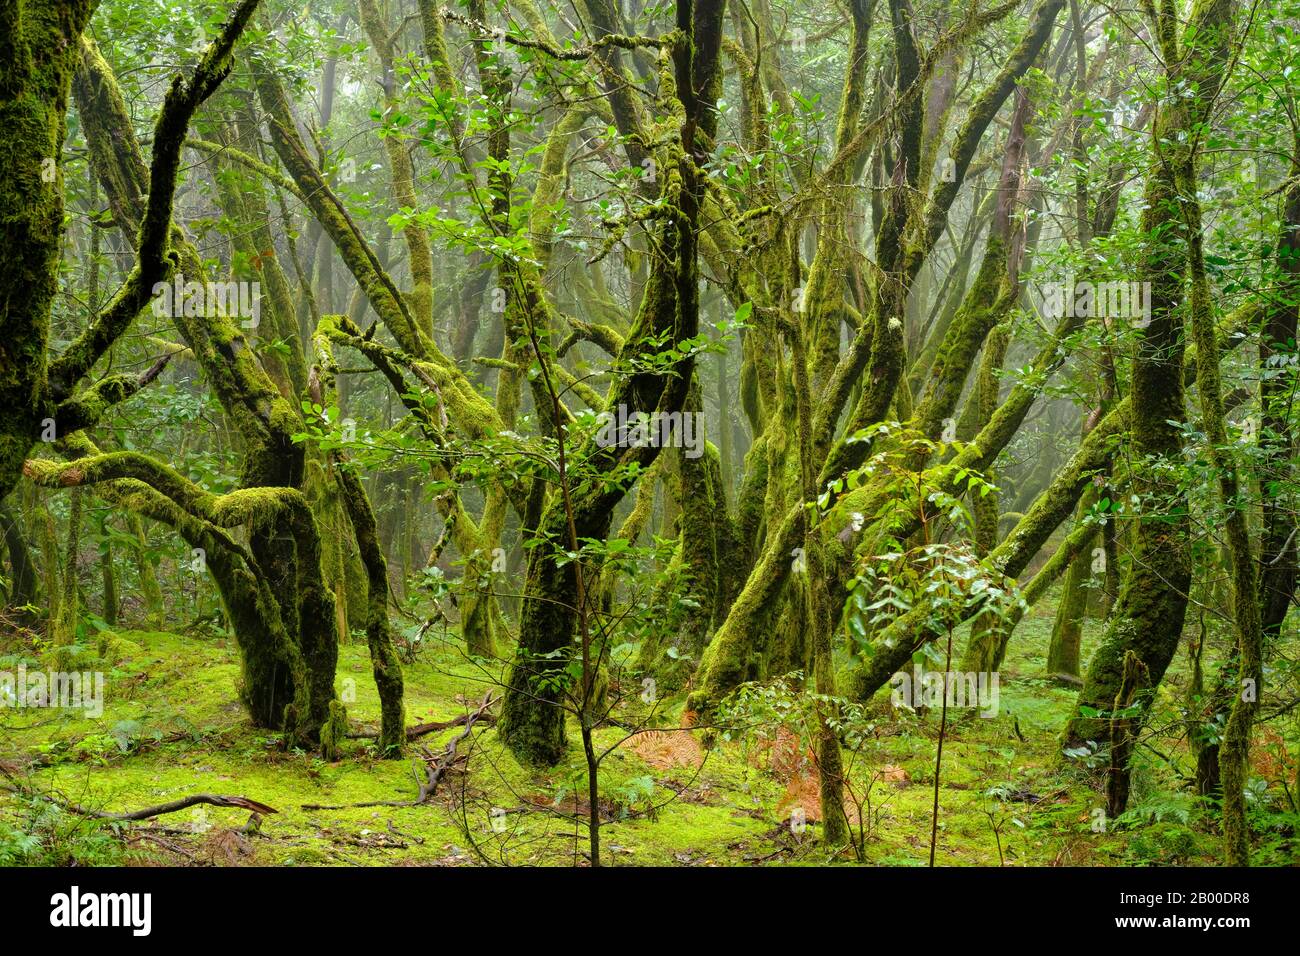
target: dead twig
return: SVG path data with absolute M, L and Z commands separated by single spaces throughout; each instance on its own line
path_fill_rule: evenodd
M 280 812 L 272 807 L 245 797 L 208 794 L 196 794 L 174 801 L 133 811 L 121 813 L 91 809 L 24 787 L 12 787 L 7 789 L 49 802 L 68 812 L 97 819 L 125 822 L 142 821 L 161 815 L 176 812 L 201 804 L 206 804 L 221 807 L 246 809 L 258 814 L 274 814 Z
M 369 801 L 340 805 L 302 804 L 302 810 L 319 811 L 382 807 L 411 807 L 425 804 L 433 797 L 443 776 L 460 759 L 456 752 L 459 743 L 470 735 L 477 723 L 482 720 L 487 710 L 497 701 L 489 692 L 475 710 L 468 713 L 461 719 L 450 724 L 452 726 L 463 723 L 464 729 L 448 741 L 441 754 L 436 756 L 426 748 L 421 748 L 426 768 L 426 779 L 420 785 L 417 797 L 410 801 Z
M 18 777 L 9 764 L 0 763 L 0 773 L 12 784 L 2 789 L 47 801 L 69 812 L 88 817 L 123 822 L 140 821 L 161 815 L 180 811 L 199 804 L 246 809 L 262 815 L 279 813 L 275 808 L 243 796 L 230 796 L 199 793 L 177 800 L 133 811 L 121 813 L 91 809 L 40 792 Z
M 429 722 L 415 725 L 406 728 L 406 740 L 412 741 L 429 734 L 462 725 L 472 719 L 479 723 L 490 725 L 495 723 L 495 717 L 490 714 L 482 714 L 466 713 L 450 720 Z M 353 732 L 346 735 L 350 739 L 372 739 L 378 735 L 374 732 Z
M 63 809 L 81 815 L 113 821 L 139 821 L 189 808 L 199 804 L 246 809 L 259 814 L 274 814 L 280 812 L 274 808 L 241 796 L 229 796 L 209 794 L 196 794 L 181 799 L 131 812 L 121 813 L 102 811 L 82 807 L 76 804 L 66 803 L 44 794 L 34 794 L 58 805 Z

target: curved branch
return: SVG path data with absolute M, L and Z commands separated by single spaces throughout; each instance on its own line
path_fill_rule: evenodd
M 126 400 L 154 381 L 170 361 L 171 353 L 159 358 L 149 369 L 137 376 L 118 374 L 108 376 L 58 405 L 54 414 L 58 434 L 65 435 L 91 426 L 97 423 L 109 408 Z
M 62 464 L 46 459 L 28 459 L 23 466 L 23 474 L 38 485 L 46 488 L 81 487 L 122 479 L 134 479 L 150 487 L 192 516 L 223 529 L 261 520 L 281 508 L 287 508 L 296 526 L 313 520 L 307 502 L 297 489 L 286 487 L 243 488 L 219 496 L 205 491 L 171 468 L 141 453 L 127 451 L 100 454 Z
M 186 140 L 186 144 L 207 154 L 225 159 L 242 166 L 258 174 L 274 185 L 292 194 L 306 204 L 307 198 L 297 183 L 274 168 L 248 153 L 233 147 L 201 139 L 191 137 Z
M 261 0 L 242 0 L 189 77 L 175 76 L 155 125 L 147 202 L 139 230 L 136 264 L 113 299 L 95 317 L 88 328 L 49 366 L 50 391 L 55 401 L 61 401 L 128 327 L 151 298 L 155 284 L 166 279 L 179 263 L 178 255 L 169 248 L 174 196 L 182 149 L 191 118 L 200 105 L 216 90 L 232 68 L 232 49 Z M 92 53 L 87 42 L 85 55 Z

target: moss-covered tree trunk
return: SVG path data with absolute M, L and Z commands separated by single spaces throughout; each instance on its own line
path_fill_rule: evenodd
M 1050 637 L 1046 665 L 1046 673 L 1054 679 L 1077 686 L 1080 675 L 1080 659 L 1083 629 L 1089 603 L 1090 593 L 1088 582 L 1092 579 L 1095 562 L 1089 548 L 1085 546 L 1069 567 L 1062 583 L 1061 596 Z M 1090 508 L 1096 503 L 1098 495 L 1095 485 L 1090 485 L 1084 492 L 1075 515 L 1076 525 L 1083 523 Z
M 1261 426 L 1266 452 L 1262 467 L 1262 525 L 1260 590 L 1261 626 L 1267 642 L 1277 640 L 1297 586 L 1297 553 L 1295 513 L 1296 500 L 1283 492 L 1294 485 L 1297 470 L 1296 443 L 1288 415 L 1292 384 L 1285 378 L 1262 373 L 1260 386 Z M 1277 299 L 1267 309 L 1259 356 L 1261 368 L 1293 367 L 1297 356 L 1297 327 L 1300 316 L 1300 137 L 1293 143 L 1293 154 L 1278 240 L 1277 267 L 1283 278 Z
M 995 615 L 983 614 L 973 621 L 966 651 L 961 666 L 966 671 L 979 674 L 992 674 L 1000 668 L 1009 636 L 1009 629 Z M 970 400 L 978 406 L 978 425 L 981 431 L 991 419 L 998 403 L 999 385 L 998 373 L 1001 369 L 1010 337 L 1010 329 L 1000 324 L 988 335 L 974 392 Z M 998 542 L 999 514 L 998 495 L 996 491 L 974 495 L 971 505 L 974 525 L 974 542 L 977 555 L 987 557 L 996 549 Z M 986 480 L 995 484 L 996 476 L 990 468 L 985 475 Z
M 29 545 L 18 515 L 6 501 L 0 503 L 0 528 L 9 562 L 9 588 L 6 596 L 10 607 L 17 609 L 18 623 L 29 624 L 35 619 L 35 610 L 39 597 L 37 569 L 32 559 Z
M 1152 133 L 1153 166 L 1147 180 L 1142 219 L 1144 246 L 1140 280 L 1150 283 L 1150 318 L 1138 334 L 1132 374 L 1131 429 L 1134 454 L 1150 464 L 1136 476 L 1140 492 L 1150 492 L 1160 503 L 1160 514 L 1139 513 L 1133 533 L 1133 558 L 1099 648 L 1093 655 L 1078 704 L 1108 715 L 1122 696 L 1140 709 L 1125 732 L 1136 735 L 1181 638 L 1191 574 L 1185 495 L 1158 471 L 1158 462 L 1176 462 L 1181 456 L 1184 409 L 1184 288 L 1190 238 L 1199 243 L 1199 224 L 1190 227 L 1181 210 L 1177 172 L 1194 168 L 1195 131 L 1209 110 L 1229 58 L 1228 34 L 1234 9 L 1230 0 L 1197 0 L 1183 37 L 1191 46 L 1182 52 L 1173 10 L 1163 9 L 1154 26 L 1172 89 L 1194 89 L 1192 96 L 1168 96 L 1160 105 Z M 1105 741 L 1104 719 L 1079 714 L 1067 724 L 1066 742 Z M 1124 778 L 1110 784 L 1121 811 L 1127 791 L 1128 763 L 1113 760 L 1110 773 Z M 1211 315 L 1201 316 L 1214 354 L 1200 364 L 1201 374 L 1217 359 L 1218 350 Z M 1195 295 L 1191 307 L 1210 308 Z M 1137 676 L 1126 686 L 1125 674 Z
M 367 574 L 365 628 L 373 675 L 381 705 L 381 728 L 377 743 L 382 755 L 391 758 L 400 757 L 405 749 L 404 683 L 400 661 L 394 648 L 388 614 L 389 581 L 386 561 L 380 548 L 374 511 L 360 479 L 341 452 L 333 452 L 329 458 L 333 479 L 337 482 Z M 312 370 L 309 389 L 313 401 L 323 406 L 330 402 L 337 372 L 328 334 L 318 334 L 315 338 L 317 363 Z
M 27 453 L 45 430 L 42 422 L 53 417 L 47 377 L 51 306 L 57 289 L 64 206 L 62 162 L 69 91 L 79 58 L 79 39 L 96 4 L 91 0 L 32 0 L 0 4 L 0 169 L 5 170 L 0 185 L 0 326 L 5 330 L 0 342 L 0 501 L 17 485 Z
M 566 667 L 579 614 L 587 612 L 574 606 L 576 563 L 561 559 L 550 543 L 592 537 L 602 541 L 608 537 L 614 508 L 628 490 L 622 482 L 609 478 L 612 469 L 634 463 L 646 468 L 658 458 L 658 446 L 598 448 L 594 444 L 577 450 L 573 457 L 594 472 L 589 489 L 570 501 L 551 500 L 536 530 L 542 545 L 532 549 L 528 564 L 518 646 L 503 701 L 499 730 L 510 749 L 524 761 L 551 765 L 562 759 L 565 749 L 563 686 L 554 673 Z M 655 340 L 679 343 L 697 334 L 699 321 L 698 228 L 704 185 L 696 136 L 710 142 L 717 129 L 716 103 L 722 82 L 719 66 L 723 4 L 720 0 L 700 0 L 696 3 L 678 3 L 677 16 L 682 35 L 673 51 L 673 77 L 683 118 L 677 136 L 659 155 L 660 187 L 671 191 L 681 215 L 657 227 L 659 254 L 619 360 L 625 368 L 636 356 L 663 349 Z M 643 373 L 619 375 L 605 407 L 671 413 L 683 409 L 694 370 L 692 357 L 677 362 L 671 376 Z
M 812 417 L 819 489 L 862 464 L 872 452 L 871 442 L 848 442 L 843 439 L 880 422 L 897 409 L 905 363 L 903 326 L 911 285 L 945 229 L 949 212 L 985 131 L 1045 43 L 1064 0 L 1045 0 L 1036 7 L 1021 39 L 997 75 L 975 99 L 951 146 L 952 175 L 931 184 L 920 158 L 924 121 L 923 96 L 917 95 L 935 61 L 921 58 L 914 33 L 912 7 L 906 0 L 890 0 L 890 24 L 894 41 L 894 86 L 899 98 L 891 113 L 891 129 L 897 129 L 898 153 L 887 149 L 892 166 L 887 200 L 875 211 L 876 279 L 863 298 L 870 310 L 859 316 L 857 335 L 827 375 L 830 351 L 824 325 L 811 359 L 819 387 Z M 782 604 L 792 580 L 790 554 L 802 541 L 804 516 L 801 502 L 766 516 L 766 531 L 746 582 L 706 652 L 689 706 L 707 711 L 741 681 L 751 679 L 761 654 L 754 641 L 765 633 L 763 624 Z M 942 369 L 930 369 L 930 382 L 914 416 L 938 435 L 956 402 L 985 335 L 998 318 L 981 314 L 955 324 L 943 344 L 947 352 Z M 879 143 L 881 124 L 870 121 L 848 137 L 823 174 L 831 183 L 847 168 L 858 167 Z M 830 286 L 813 283 L 814 263 L 805 300 L 824 322 L 848 312 L 840 297 L 812 294 Z M 768 485 L 776 478 L 770 466 L 772 448 L 782 440 L 779 434 L 761 436 L 769 454 Z M 998 434 L 1019 413 L 1011 412 L 997 424 Z M 874 514 L 869 507 L 844 509 Z M 791 270 L 783 267 L 775 276 L 791 275 Z M 742 400 L 748 396 L 742 371 Z M 982 458 L 988 446 L 971 454 Z
M 247 523 L 249 544 L 246 553 L 226 546 L 200 552 L 198 568 L 212 571 L 238 639 L 243 663 L 242 696 L 257 723 L 284 729 L 291 742 L 316 743 L 327 724 L 337 729 L 340 711 L 332 698 L 338 639 L 333 597 L 322 578 L 319 530 L 299 490 L 304 481 L 304 452 L 292 438 L 302 425 L 295 406 L 273 383 L 241 330 L 238 316 L 190 316 L 173 309 L 173 319 L 243 443 L 239 491 L 213 502 L 198 494 L 178 475 L 155 461 L 123 453 L 86 459 L 98 463 L 93 470 L 33 472 L 48 482 L 75 484 L 130 478 L 146 484 L 210 527 Z M 203 261 L 180 227 L 172 222 L 170 196 L 178 173 L 179 153 L 192 111 L 214 91 L 230 69 L 233 45 L 256 8 L 256 0 L 244 0 L 189 80 L 175 82 L 155 129 L 153 165 L 146 167 L 112 71 L 91 43 L 83 43 L 76 87 L 78 104 L 97 176 L 105 192 L 116 223 L 150 268 L 176 268 L 192 282 L 205 276 Z M 97 322 L 86 339 L 62 354 L 57 367 L 64 387 L 85 375 L 106 344 Z M 152 294 L 152 284 L 138 277 L 140 301 L 123 302 L 122 313 L 127 322 Z
M 140 597 L 145 613 L 146 626 L 153 628 L 162 628 L 165 610 L 162 590 L 157 578 L 156 568 L 150 554 L 149 541 L 146 534 L 144 520 L 137 514 L 132 514 L 130 518 L 131 533 L 135 537 L 137 544 L 135 548 L 137 575 L 140 588 Z
M 51 629 L 51 639 L 56 645 L 65 646 L 75 643 L 76 631 L 80 616 L 79 575 L 78 559 L 80 546 L 83 510 L 83 494 L 80 488 L 74 488 L 69 496 L 69 512 L 66 543 L 61 562 L 61 577 L 60 581 L 61 595 Z

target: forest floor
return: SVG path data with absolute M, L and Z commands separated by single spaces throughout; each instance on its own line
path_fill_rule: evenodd
M 337 763 L 278 748 L 274 734 L 252 727 L 234 696 L 239 664 L 233 640 L 125 630 L 101 642 L 106 675 L 105 711 L 97 720 L 69 711 L 0 709 L 0 762 L 12 786 L 0 792 L 0 862 L 238 865 L 382 865 L 583 864 L 587 833 L 565 815 L 587 812 L 581 754 L 572 725 L 571 763 L 547 772 L 528 771 L 510 756 L 485 721 L 456 744 L 460 756 L 425 805 L 309 809 L 377 801 L 412 802 L 425 775 L 421 747 L 436 758 L 464 728 L 455 726 L 416 740 L 410 760 L 379 760 L 359 736 Z M 1017 628 L 1001 676 L 998 715 L 984 719 L 972 711 L 950 716 L 941 776 L 937 864 L 942 865 L 1116 865 L 1215 863 L 1219 842 L 1180 809 L 1177 782 L 1158 760 L 1138 770 L 1133 812 L 1104 830 L 1095 824 L 1104 801 L 1084 770 L 1061 758 L 1058 737 L 1076 694 L 1042 676 L 1052 611 L 1045 601 Z M 700 731 L 659 730 L 628 739 L 604 762 L 601 774 L 603 859 L 609 865 L 773 865 L 826 863 L 829 856 L 819 841 L 816 775 L 791 734 L 754 735 L 705 747 Z M 873 866 L 927 864 L 939 713 L 915 714 L 880 703 L 876 737 L 853 761 L 860 795 L 873 780 L 863 856 Z M 457 718 L 476 708 L 498 678 L 448 646 L 429 646 L 405 670 L 408 725 Z M 134 824 L 108 823 L 54 807 L 40 793 L 83 808 L 130 812 L 197 793 L 244 796 L 278 810 L 251 821 L 249 811 L 202 805 Z M 378 706 L 364 642 L 342 645 L 338 680 L 356 694 L 348 709 L 358 733 L 377 724 Z M 0 668 L 43 667 L 34 652 L 0 647 Z M 597 743 L 608 746 L 628 736 L 623 728 L 598 730 Z M 1089 622 L 1084 657 L 1097 637 L 1098 624 Z M 790 823 L 795 807 L 803 807 L 807 826 Z

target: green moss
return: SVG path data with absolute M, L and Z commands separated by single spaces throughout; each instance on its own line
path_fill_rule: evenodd
M 334 761 L 339 759 L 348 729 L 348 719 L 346 709 L 338 700 L 331 700 L 328 707 L 329 715 L 327 719 L 320 729 L 320 751 L 323 758 L 328 761 Z
M 1154 823 L 1135 832 L 1130 839 L 1126 855 L 1132 862 L 1141 865 L 1169 866 L 1184 863 L 1198 853 L 1198 845 L 1203 845 L 1204 840 L 1188 827 L 1177 823 Z
M 6 173 L 0 194 L 0 297 L 6 302 L 4 343 L 0 345 L 0 460 L 0 500 L 7 496 L 19 479 L 23 460 L 40 433 L 40 423 L 50 410 L 47 375 L 50 314 L 57 287 L 64 209 L 61 159 L 66 131 L 65 117 L 72 78 L 79 55 L 78 39 L 95 5 L 86 0 L 64 4 L 10 4 L 0 16 L 0 33 L 5 34 L 0 80 L 0 166 Z
M 540 770 L 516 759 L 495 730 L 485 727 L 457 748 L 470 756 L 468 779 L 453 774 L 428 806 L 305 810 L 303 804 L 343 805 L 374 800 L 409 801 L 417 794 L 410 764 L 379 759 L 373 744 L 333 733 L 340 761 L 326 763 L 314 749 L 284 751 L 275 735 L 256 728 L 233 702 L 230 687 L 241 665 L 232 641 L 202 641 L 162 632 L 122 631 L 114 638 L 102 718 L 64 711 L 42 726 L 12 728 L 0 741 L 0 760 L 42 759 L 28 781 L 39 789 L 75 793 L 81 804 L 113 810 L 135 809 L 198 792 L 245 795 L 280 811 L 262 818 L 257 836 L 223 836 L 246 825 L 248 812 L 208 807 L 163 818 L 187 852 L 219 865 L 476 865 L 471 839 L 493 860 L 517 864 L 573 865 L 573 825 L 553 815 L 553 804 L 570 808 L 575 789 L 585 797 L 585 773 L 576 749 L 556 766 Z M 993 718 L 956 717 L 945 745 L 938 859 L 942 865 L 998 865 L 999 856 L 987 812 L 1000 821 L 1003 856 L 1009 865 L 1207 862 L 1214 842 L 1194 828 L 1190 846 L 1183 826 L 1153 825 L 1094 835 L 1087 822 L 1100 797 L 1073 772 L 1057 767 L 1054 731 L 1070 713 L 1074 697 L 1040 677 L 1054 609 L 1031 609 L 1003 668 L 1000 712 Z M 602 763 L 603 838 L 607 865 L 818 865 L 828 861 L 815 823 L 798 839 L 788 826 L 787 778 L 772 769 L 770 756 L 754 734 L 669 764 L 653 746 L 638 751 L 636 738 L 620 746 Z M 929 819 L 937 715 L 880 714 L 878 749 L 857 757 L 853 781 L 861 792 L 871 774 L 891 769 L 872 789 L 873 810 L 880 818 L 866 844 L 868 863 L 923 864 L 928 850 L 915 839 Z M 485 693 L 483 681 L 503 678 L 466 661 L 452 633 L 405 668 L 407 709 L 413 722 L 454 719 Z M 378 729 L 382 707 L 365 647 L 343 645 L 338 674 L 355 693 L 346 705 L 352 731 Z M 28 804 L 0 791 L 0 831 L 28 820 Z M 1048 798 L 1039 803 L 992 799 L 986 792 L 995 785 Z M 627 732 L 612 725 L 595 731 L 597 748 L 615 745 Z M 435 754 L 461 728 L 453 728 L 421 740 Z M 511 810 L 505 834 L 492 830 L 491 808 Z M 120 847 L 108 825 L 82 825 Z M 156 845 L 141 852 L 156 863 L 172 860 Z M 1172 787 L 1174 778 L 1156 768 L 1156 785 Z M 462 816 L 458 802 L 462 786 L 471 799 Z M 671 705 L 664 719 L 676 726 L 679 711 Z M 223 842 L 235 846 L 234 856 L 214 851 Z M 102 852 L 85 862 L 109 860 Z

